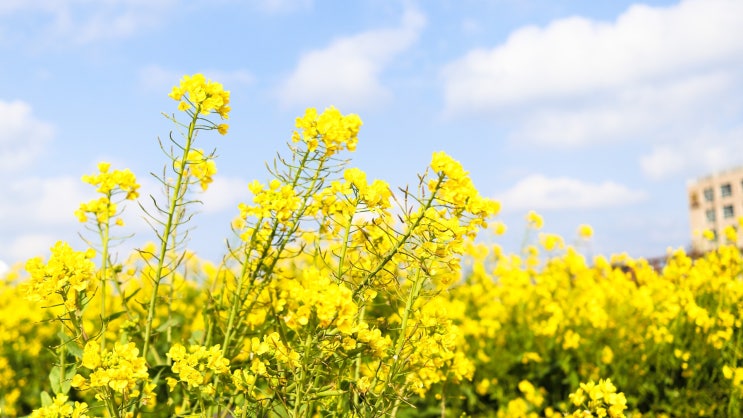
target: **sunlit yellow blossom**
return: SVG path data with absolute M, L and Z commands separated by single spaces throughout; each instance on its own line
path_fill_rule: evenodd
M 727 242 L 735 244 L 738 240 L 738 233 L 736 228 L 732 225 L 729 225 L 724 228 L 723 233 Z
M 73 380 L 73 386 L 81 388 L 90 388 L 106 392 L 110 389 L 127 397 L 138 395 L 137 387 L 140 383 L 146 382 L 149 378 L 148 370 L 144 358 L 139 356 L 139 351 L 133 342 L 124 344 L 116 342 L 112 350 L 104 350 L 103 355 L 99 354 L 101 349 L 100 343 L 91 341 L 84 346 L 82 366 L 91 370 L 90 377 L 86 380 L 76 376 Z
M 87 418 L 88 407 L 86 403 L 74 402 L 68 402 L 69 396 L 62 394 L 58 394 L 50 405 L 34 410 L 30 416 L 32 418 Z
M 129 169 L 115 170 L 109 172 L 110 168 L 110 163 L 106 162 L 101 162 L 98 164 L 99 174 L 93 175 L 86 175 L 82 176 L 82 181 L 91 185 L 97 186 L 96 192 L 105 195 L 110 196 L 113 191 L 120 190 L 126 194 L 126 199 L 131 200 L 138 198 L 138 190 L 140 186 L 137 182 L 135 175 Z
M 227 119 L 230 111 L 230 92 L 224 90 L 223 86 L 219 83 L 206 79 L 204 75 L 196 73 L 190 76 L 186 75 L 181 80 L 179 86 L 174 86 L 169 96 L 179 102 L 178 110 L 185 111 L 191 109 L 202 115 L 207 115 L 213 112 L 219 114 L 223 119 Z
M 31 300 L 47 300 L 51 295 L 58 294 L 66 301 L 69 291 L 81 292 L 94 290 L 97 280 L 95 274 L 95 265 L 91 260 L 95 255 L 95 251 L 91 249 L 82 252 L 74 251 L 67 243 L 59 241 L 51 249 L 51 255 L 46 265 L 39 256 L 28 260 L 25 267 L 31 278 L 27 285 L 27 297 Z
M 193 177 L 200 185 L 203 191 L 207 190 L 209 184 L 213 182 L 213 177 L 217 171 L 213 156 L 209 156 L 204 154 L 203 150 L 199 149 L 191 149 L 186 156 L 186 164 L 185 171 L 186 175 Z
M 592 227 L 589 225 L 585 224 L 581 224 L 578 228 L 578 236 L 584 239 L 589 239 L 592 237 L 594 232 Z
M 607 364 L 611 364 L 613 360 L 614 356 L 613 350 L 608 346 L 604 346 L 604 347 L 601 352 L 601 359 L 602 363 Z
M 326 155 L 332 155 L 344 149 L 355 151 L 358 140 L 358 133 L 362 124 L 361 119 L 356 114 L 342 115 L 336 108 L 331 106 L 318 115 L 316 108 L 308 108 L 303 117 L 296 119 L 296 126 L 299 132 L 292 135 L 292 139 L 295 143 L 300 140 L 304 141 L 310 151 L 314 151 L 322 143 Z
M 100 162 L 98 165 L 99 173 L 94 175 L 83 175 L 82 181 L 97 187 L 96 191 L 103 195 L 81 204 L 79 208 L 75 211 L 75 215 L 80 222 L 86 222 L 91 214 L 97 224 L 107 224 L 110 218 L 116 215 L 118 210 L 117 202 L 121 202 L 121 200 L 116 200 L 115 196 L 125 194 L 124 200 L 135 200 L 139 195 L 138 190 L 140 186 L 137 182 L 133 173 L 128 169 L 110 171 L 111 164 L 107 162 Z
M 541 229 L 543 227 L 544 223 L 543 218 L 538 214 L 534 211 L 529 211 L 527 215 L 526 214 L 526 219 L 529 226 L 537 230 Z
M 564 241 L 561 236 L 554 234 L 539 234 L 539 240 L 546 251 L 552 251 L 564 248 Z
M 189 346 L 188 350 L 180 344 L 174 344 L 166 355 L 173 361 L 172 369 L 173 373 L 177 374 L 180 381 L 187 383 L 189 388 L 195 388 L 199 387 L 201 391 L 209 391 L 208 387 L 201 387 L 202 384 L 208 381 L 213 374 L 225 374 L 230 372 L 229 366 L 230 362 L 222 356 L 220 345 L 216 345 L 208 348 L 200 345 L 193 345 Z

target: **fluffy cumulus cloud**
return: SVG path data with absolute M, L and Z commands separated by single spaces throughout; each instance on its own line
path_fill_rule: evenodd
M 0 133 L 0 171 L 13 171 L 27 165 L 42 151 L 44 146 L 54 135 L 54 129 L 52 125 L 36 118 L 30 105 L 22 101 L 15 101 L 7 102 L 0 100 L 0 125 L 2 129 Z
M 207 213 L 212 213 L 226 211 L 231 211 L 235 216 L 238 212 L 237 207 L 240 202 L 250 202 L 250 193 L 248 189 L 248 181 L 242 179 L 229 177 L 215 177 L 213 183 L 210 184 L 208 189 L 198 199 L 202 201 L 203 205 L 200 209 Z
M 0 28 L 5 27 L 7 32 L 12 34 L 11 40 L 20 41 L 33 40 L 57 43 L 62 40 L 78 44 L 86 44 L 104 39 L 121 38 L 138 34 L 141 30 L 153 28 L 160 24 L 166 13 L 177 5 L 177 0 L 104 0 L 93 2 L 85 0 L 36 0 L 32 1 L 4 0 L 0 5 Z M 23 32 L 23 27 L 33 28 L 33 32 Z M 24 22 L 31 22 L 34 24 L 18 25 Z
M 545 210 L 580 209 L 593 209 L 627 205 L 636 203 L 646 198 L 646 193 L 638 190 L 633 190 L 623 185 L 610 181 L 598 183 L 587 182 L 577 179 L 565 177 L 549 177 L 539 174 L 533 174 L 522 179 L 496 198 L 504 203 L 503 207 L 505 211 Z
M 67 177 L 58 177 L 56 178 L 25 178 L 9 181 L 0 186 L 0 223 L 7 227 L 12 225 L 47 226 L 76 223 L 74 212 L 81 202 L 92 198 L 92 190 L 87 190 L 79 178 Z
M 686 0 L 669 7 L 632 6 L 613 21 L 607 22 L 575 17 L 557 20 L 543 27 L 529 26 L 513 32 L 505 42 L 492 48 L 474 50 L 446 66 L 442 73 L 447 112 L 451 115 L 474 113 L 490 116 L 507 115 L 513 139 L 562 146 L 578 146 L 598 142 L 651 138 L 662 140 L 683 133 L 700 123 L 724 125 L 725 115 L 720 110 L 743 110 L 743 37 L 734 35 L 743 24 L 743 2 L 735 0 Z
M 686 140 L 674 145 L 664 144 L 657 145 L 640 157 L 640 166 L 646 176 L 654 180 L 663 180 L 679 174 L 690 176 L 700 176 L 741 165 L 743 153 L 743 125 L 723 132 L 706 132 L 690 137 Z
M 278 91 L 278 98 L 283 105 L 334 105 L 355 109 L 377 105 L 390 98 L 391 94 L 380 79 L 381 74 L 394 58 L 410 48 L 417 40 L 425 24 L 425 17 L 417 11 L 409 10 L 404 15 L 400 26 L 396 28 L 370 30 L 359 34 L 334 40 L 325 48 L 304 53 L 300 58 L 297 66 L 281 85 Z
M 7 255 L 13 264 L 21 263 L 30 258 L 39 256 L 44 258 L 48 258 L 50 249 L 59 239 L 59 237 L 48 233 L 29 233 L 16 236 L 8 247 Z M 81 249 L 82 247 L 77 248 Z
M 74 214 L 80 203 L 92 197 L 92 190 L 88 191 L 78 178 L 68 177 L 46 178 L 30 177 L 28 178 L 12 178 L 0 185 L 0 230 L 9 232 L 0 236 L 0 260 L 10 265 L 33 256 L 47 254 L 50 247 L 59 239 L 75 239 L 75 231 L 82 230 Z

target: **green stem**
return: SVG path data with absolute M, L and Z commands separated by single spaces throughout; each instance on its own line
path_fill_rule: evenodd
M 101 265 L 101 316 L 102 322 L 100 351 L 100 355 L 103 356 L 106 345 L 106 330 L 107 326 L 106 319 L 106 299 L 108 275 L 108 262 L 110 223 L 108 219 L 103 226 L 101 233 L 102 249 L 101 258 L 102 256 Z M 110 205 L 111 194 L 109 193 L 107 197 Z
M 354 376 L 354 382 L 357 382 L 360 378 L 361 373 L 362 359 L 361 352 L 359 352 L 356 357 L 355 361 Z M 359 326 L 364 320 L 366 305 L 362 305 L 361 309 L 359 310 L 358 321 Z M 359 396 L 357 391 L 354 391 L 353 396 L 353 405 L 358 405 L 359 401 Z
M 348 247 L 349 247 L 348 242 L 350 234 L 352 227 L 353 218 L 356 212 L 359 203 L 357 199 L 354 206 L 354 210 L 349 217 L 347 226 L 346 226 L 343 238 L 343 245 L 339 259 L 338 263 L 337 280 L 340 281 L 344 273 L 343 268 Z
M 419 296 L 422 286 L 427 277 L 421 275 L 422 269 L 417 269 L 416 276 L 407 299 L 401 322 L 400 334 L 395 345 L 395 353 L 393 357 L 393 362 L 390 366 L 385 382 L 384 387 L 387 388 L 393 387 L 392 381 L 398 371 L 398 367 L 402 359 L 400 359 L 407 337 L 407 325 L 415 303 Z M 389 415 L 394 417 L 399 406 L 402 394 L 396 394 L 392 415 Z M 384 396 L 380 396 L 377 401 L 377 407 L 381 407 L 380 403 L 389 400 Z
M 152 323 L 154 319 L 158 290 L 161 282 L 170 236 L 176 225 L 174 221 L 178 202 L 181 198 L 182 190 L 187 186 L 184 181 L 187 162 L 187 155 L 191 148 L 199 109 L 195 109 L 192 120 L 188 127 L 188 133 L 186 137 L 186 144 L 183 149 L 183 158 L 178 162 L 177 179 L 173 188 L 174 190 L 171 196 L 168 208 L 167 220 L 161 238 L 160 246 L 158 254 L 158 264 L 156 268 L 152 293 L 148 307 L 148 313 L 144 337 L 143 354 L 149 351 L 150 340 L 152 333 Z
M 305 363 L 310 357 L 310 351 L 312 344 L 312 334 L 309 332 L 305 342 L 304 357 L 302 366 L 300 369 L 299 381 L 296 385 L 296 396 L 294 405 L 293 416 L 295 418 L 299 415 L 303 400 L 303 392 L 309 393 L 313 387 L 308 388 L 304 388 L 307 375 L 306 365 Z M 308 404 L 307 404 L 306 412 L 312 411 Z
M 278 246 L 276 256 L 272 262 L 266 269 L 266 277 L 272 272 L 279 259 L 281 254 L 290 240 L 289 238 L 295 233 L 299 225 L 299 222 L 307 207 L 310 194 L 315 188 L 318 181 L 326 159 L 322 158 L 319 162 L 305 196 L 303 196 L 301 207 L 297 210 L 295 215 L 292 219 L 291 227 L 288 236 Z M 244 284 L 244 279 L 248 273 L 250 250 L 246 250 L 246 259 L 242 264 L 242 268 L 236 294 L 231 305 L 230 314 L 224 340 L 223 355 L 227 357 L 229 344 L 232 342 L 234 328 L 239 306 L 242 300 L 241 294 Z M 251 272 L 247 289 L 251 289 L 260 272 L 262 267 L 265 266 L 264 261 L 270 249 L 273 245 L 273 241 L 279 228 L 280 222 L 276 219 L 274 219 L 271 232 L 265 243 L 255 268 Z M 298 185 L 303 173 L 310 158 L 311 153 L 308 149 L 304 154 L 290 185 L 294 188 Z M 249 247 L 252 247 L 254 242 L 252 238 Z M 259 226 L 260 222 L 255 225 Z
M 728 416 L 732 417 L 736 417 L 740 416 L 740 410 L 738 406 L 739 394 L 735 384 L 734 375 L 730 383 L 730 387 L 728 407 Z M 733 350 L 733 358 L 732 365 L 733 369 L 737 368 L 738 366 L 739 351 L 741 347 L 741 335 L 743 335 L 742 329 L 737 329 L 737 333 Z M 736 325 L 734 321 L 733 326 L 733 331 L 736 332 Z
M 168 242 L 177 225 L 176 214 L 178 211 L 178 205 L 187 186 L 187 181 L 185 174 L 187 163 L 187 157 L 192 145 L 200 108 L 196 108 L 193 113 L 191 121 L 188 126 L 188 132 L 186 136 L 186 143 L 182 150 L 182 157 L 180 161 L 174 161 L 174 165 L 178 164 L 177 177 L 169 203 L 166 223 L 161 238 L 160 246 L 157 258 L 158 262 L 153 279 L 153 287 L 151 296 L 148 307 L 148 311 L 145 329 L 142 353 L 146 360 L 147 354 L 150 350 L 150 340 L 152 336 L 152 324 L 154 320 L 158 291 L 162 279 L 166 256 L 168 251 Z M 142 387 L 139 397 L 132 407 L 133 417 L 136 418 L 140 411 L 140 401 L 144 391 Z
M 66 373 L 66 343 L 68 342 L 63 340 L 65 339 L 60 339 L 61 345 L 60 344 L 59 355 L 60 368 L 59 379 L 59 387 L 62 388 L 63 386 L 64 380 Z M 61 324 L 61 329 L 63 336 L 65 329 L 63 324 Z
M 373 270 L 368 273 L 362 283 L 354 292 L 354 297 L 358 296 L 358 295 L 398 252 L 408 240 L 425 217 L 426 210 L 432 206 L 437 194 L 438 189 L 445 177 L 443 174 L 440 174 L 436 185 L 433 189 L 429 198 L 425 203 L 420 215 L 413 224 L 398 241 L 395 246 Z

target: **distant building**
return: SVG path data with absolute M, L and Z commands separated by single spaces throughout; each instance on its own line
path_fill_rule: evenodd
M 692 250 L 698 252 L 708 251 L 725 242 L 724 229 L 731 225 L 738 228 L 738 218 L 743 217 L 743 166 L 701 178 L 687 185 L 689 200 L 690 222 L 692 234 Z M 714 236 L 713 240 L 709 240 L 702 235 L 705 230 L 711 231 Z M 743 240 L 739 238 L 737 243 L 738 247 L 743 245 Z

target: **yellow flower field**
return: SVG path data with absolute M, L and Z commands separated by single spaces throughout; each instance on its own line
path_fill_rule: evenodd
M 527 213 L 528 239 L 519 255 L 506 253 L 497 244 L 476 238 L 481 231 L 505 232 L 505 225 L 497 221 L 499 203 L 480 195 L 464 167 L 444 152 L 435 153 L 414 184 L 398 189 L 381 180 L 371 180 L 347 161 L 357 144 L 362 119 L 333 108 L 308 110 L 298 119 L 287 151 L 276 160 L 266 182 L 246 183 L 254 199 L 236 206 L 229 246 L 222 260 L 201 260 L 188 250 L 184 235 L 190 223 L 198 223 L 194 196 L 210 186 L 217 170 L 212 136 L 228 134 L 230 92 L 199 74 L 184 77 L 169 95 L 177 102 L 171 144 L 163 143 L 165 169 L 160 180 L 167 193 L 154 197 L 157 209 L 145 215 L 156 230 L 149 244 L 130 254 L 113 254 L 112 240 L 125 205 L 136 211 L 139 186 L 134 173 L 101 162 L 97 173 L 81 177 L 101 195 L 70 214 L 94 232 L 88 248 L 74 248 L 63 241 L 0 278 L 0 416 L 45 417 L 266 417 L 472 416 L 477 417 L 639 417 L 740 416 L 743 387 L 741 250 L 731 244 L 693 260 L 681 250 L 670 251 L 666 265 L 658 272 L 646 262 L 621 255 L 588 259 L 579 252 L 589 246 L 593 232 L 589 225 L 577 226 L 574 247 L 557 235 L 541 232 L 545 220 L 534 212 Z

